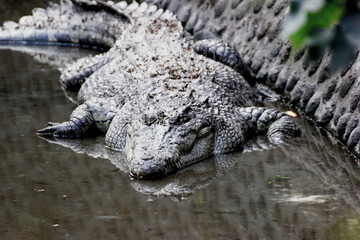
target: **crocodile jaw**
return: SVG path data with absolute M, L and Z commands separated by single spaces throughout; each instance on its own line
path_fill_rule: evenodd
M 130 175 L 135 178 L 142 179 L 146 179 L 161 178 L 182 168 L 200 161 L 212 155 L 214 151 L 214 146 L 215 136 L 214 132 L 210 132 L 205 136 L 198 137 L 198 132 L 193 132 L 184 137 L 179 136 L 176 130 L 163 126 L 157 126 L 155 127 L 144 127 L 130 136 L 127 136 L 126 144 L 124 150 L 124 155 L 130 171 Z
M 167 146 L 166 148 L 162 148 L 158 149 L 157 154 L 151 155 L 144 152 L 140 153 L 139 151 L 133 152 L 125 152 L 126 159 L 130 170 L 131 177 L 141 179 L 151 179 L 160 178 L 170 174 L 180 169 L 205 159 L 212 155 L 214 151 L 214 135 L 212 134 L 205 137 L 206 138 L 197 139 L 194 143 L 191 149 L 183 152 L 179 151 L 179 146 Z M 143 157 L 139 157 L 140 154 Z

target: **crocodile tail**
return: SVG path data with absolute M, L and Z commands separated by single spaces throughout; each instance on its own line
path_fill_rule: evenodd
M 18 23 L 10 21 L 5 22 L 0 29 L 0 45 L 60 45 L 75 46 L 97 48 L 108 48 L 114 45 L 117 38 L 126 26 L 131 23 L 131 20 L 126 14 L 122 12 L 111 2 L 107 3 L 99 0 L 94 1 L 74 0 L 61 0 L 60 4 L 53 3 L 49 3 L 47 9 L 37 8 L 32 10 L 32 15 L 21 17 Z

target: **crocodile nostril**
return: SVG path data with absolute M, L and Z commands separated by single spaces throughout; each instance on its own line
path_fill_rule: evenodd
M 154 159 L 154 156 L 149 155 L 145 155 L 140 158 L 145 161 Z

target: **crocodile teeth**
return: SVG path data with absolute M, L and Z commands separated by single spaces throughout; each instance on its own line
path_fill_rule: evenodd
M 176 162 L 178 163 L 175 163 L 176 166 L 179 170 L 181 167 L 181 166 L 180 162 Z

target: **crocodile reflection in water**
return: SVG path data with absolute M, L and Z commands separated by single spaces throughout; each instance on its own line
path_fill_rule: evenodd
M 209 187 L 223 178 L 227 179 L 225 185 L 232 183 L 244 187 L 243 191 L 249 187 L 249 192 L 262 194 L 268 192 L 269 198 L 278 202 L 286 202 L 298 200 L 309 201 L 305 204 L 315 204 L 318 202 L 310 202 L 315 192 L 318 200 L 324 200 L 328 203 L 342 201 L 357 209 L 358 197 L 348 193 L 354 191 L 359 180 L 358 171 L 354 166 L 350 157 L 346 158 L 337 150 L 328 149 L 330 139 L 322 135 L 320 130 L 316 129 L 303 119 L 299 124 L 304 131 L 307 143 L 295 146 L 281 148 L 268 142 L 265 136 L 258 136 L 254 139 L 246 142 L 243 150 L 227 154 L 216 154 L 211 158 L 184 168 L 166 178 L 155 180 L 141 180 L 133 179 L 130 183 L 135 190 L 148 196 L 149 201 L 161 197 L 169 197 L 176 201 L 186 199 L 200 190 Z M 86 154 L 94 158 L 98 161 L 103 161 L 101 158 L 110 160 L 112 164 L 123 172 L 128 173 L 129 169 L 123 156 L 105 148 L 103 136 L 94 138 L 68 139 L 57 138 L 55 139 L 49 138 L 44 139 L 50 142 L 71 149 L 80 154 Z M 268 179 L 282 172 L 286 172 L 286 178 Z M 319 151 L 324 153 L 324 158 L 318 158 L 314 152 Z M 309 182 L 318 183 L 313 186 L 309 186 Z M 227 173 L 235 169 L 236 173 Z M 349 177 L 355 181 L 348 182 Z M 282 156 L 278 160 L 277 156 Z M 255 185 L 257 190 L 253 189 Z M 230 175 L 230 179 L 226 178 Z
M 69 121 L 61 123 L 51 123 L 49 127 L 39 130 L 38 134 L 51 135 L 57 138 L 80 138 L 92 131 L 94 127 L 106 132 L 105 141 L 107 148 L 116 151 L 123 151 L 131 175 L 136 178 L 148 178 L 161 177 L 211 156 L 214 153 L 228 153 L 243 147 L 245 140 L 258 133 L 267 133 L 270 142 L 281 145 L 298 135 L 299 131 L 292 118 L 285 113 L 277 110 L 256 107 L 258 98 L 275 99 L 276 95 L 251 81 L 252 73 L 246 68 L 237 52 L 227 44 L 211 39 L 196 42 L 183 29 L 180 22 L 171 13 L 146 4 L 132 4 L 97 1 L 73 0 L 75 1 L 62 1 L 60 5 L 52 4 L 46 9 L 34 9 L 33 16 L 20 18 L 19 24 L 6 22 L 0 32 L 0 42 L 5 43 L 64 43 L 82 46 L 97 46 L 101 48 L 110 48 L 107 52 L 91 57 L 85 57 L 63 69 L 60 81 L 67 90 L 78 91 L 78 106 L 71 115 Z M 246 76 L 248 81 L 241 76 Z
M 165 178 L 154 180 L 141 180 L 133 179 L 130 183 L 133 188 L 137 191 L 148 196 L 150 200 L 160 197 L 169 197 L 176 201 L 186 199 L 199 190 L 207 187 L 215 180 L 223 175 L 238 163 L 244 151 L 236 151 L 236 152 L 225 154 L 216 154 L 212 157 L 204 161 L 199 162 L 186 167 L 172 174 Z M 66 148 L 69 148 L 79 154 L 85 154 L 97 159 L 108 159 L 116 168 L 125 173 L 129 173 L 129 168 L 123 155 L 107 149 L 104 146 L 104 137 L 92 137 L 73 139 L 55 138 L 57 139 L 45 138 L 42 139 L 53 144 L 58 144 Z M 269 143 L 265 136 L 258 136 L 255 140 L 247 141 L 244 147 L 246 152 L 266 150 L 274 148 L 278 148 L 278 146 Z

